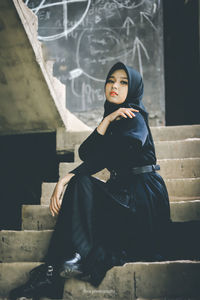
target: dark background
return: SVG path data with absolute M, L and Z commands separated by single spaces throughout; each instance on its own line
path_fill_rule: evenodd
M 199 43 L 199 1 L 195 0 L 190 0 L 186 1 L 182 0 L 163 0 L 164 26 L 164 54 L 165 76 L 165 94 L 166 116 L 166 125 L 175 125 L 196 124 L 200 124 L 200 63 L 199 58 L 200 54 Z

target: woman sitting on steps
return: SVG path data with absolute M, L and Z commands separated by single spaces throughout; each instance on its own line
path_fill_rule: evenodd
M 142 102 L 143 92 L 143 81 L 141 75 L 134 69 L 119 62 L 110 69 L 105 82 L 105 93 L 104 114 L 101 122 L 81 145 L 79 149 L 79 155 L 83 162 L 63 178 L 58 181 L 51 198 L 50 209 L 53 216 L 58 215 L 57 222 L 43 264 L 34 269 L 30 273 L 30 278 L 27 283 L 11 291 L 10 298 L 15 299 L 21 297 L 39 297 L 62 298 L 64 278 L 76 277 L 88 281 L 96 287 L 100 284 L 107 271 L 114 266 L 136 261 L 157 261 L 162 260 L 170 253 L 168 241 L 169 231 L 171 227 L 170 210 L 167 190 L 163 179 L 156 171 L 159 167 L 156 163 L 156 158 L 154 144 L 148 122 L 148 115 Z M 90 176 L 105 168 L 110 171 L 110 180 L 104 182 L 92 176 Z M 68 185 L 60 203 L 61 196 L 66 183 Z

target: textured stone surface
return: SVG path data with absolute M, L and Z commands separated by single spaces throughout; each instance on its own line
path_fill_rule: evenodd
M 158 160 L 159 159 L 163 159 L 172 158 L 172 159 L 177 158 L 185 158 L 200 157 L 200 139 L 194 138 L 189 138 L 191 139 L 172 141 L 158 141 L 155 143 L 155 147 Z
M 52 231 L 13 231 L 5 231 L 0 231 L 0 257 L 1 261 L 6 262 L 35 262 L 42 261 L 46 253 L 52 232 Z
M 195 200 L 200 199 L 200 179 L 199 177 L 197 178 L 185 178 L 167 179 L 165 180 L 168 191 L 170 197 L 170 201 L 176 201 L 191 200 Z M 45 205 L 49 205 L 50 199 L 51 196 L 56 183 L 43 183 L 42 186 L 42 191 L 41 204 Z M 105 168 L 102 173 L 101 172 L 103 179 L 98 175 L 98 173 L 93 176 L 100 178 L 102 180 L 106 178 L 109 178 L 109 173 Z
M 1 69 L 0 92 L 0 98 L 5 101 L 0 101 L 1 134 L 14 134 L 34 132 L 44 132 L 55 131 L 59 128 L 63 128 L 64 132 L 67 130 L 84 131 L 88 132 L 90 128 L 71 113 L 65 107 L 66 96 L 65 91 L 65 86 L 52 76 L 52 61 L 47 64 L 46 58 L 40 43 L 37 37 L 37 18 L 31 10 L 20 0 L 0 0 L 0 15 L 1 23 L 0 38 L 1 42 L 0 47 L 1 54 L 0 61 Z
M 55 131 L 57 127 L 62 127 L 65 123 L 65 113 L 62 105 L 57 105 L 58 99 L 53 99 L 54 92 L 50 82 L 49 76 L 44 66 L 44 59 L 42 52 L 41 45 L 37 39 L 37 19 L 29 9 L 20 1 L 12 1 L 2 0 L 0 3 L 0 16 L 1 22 L 4 26 L 1 31 L 1 57 L 0 62 L 1 66 L 1 70 L 6 82 L 0 82 L 0 96 L 2 100 L 0 104 L 0 115 L 2 119 L 0 134 L 35 132 L 50 131 Z M 7 101 L 9 101 L 9 105 L 6 105 Z M 26 18 L 29 18 L 28 23 Z M 6 1 L 6 7 L 4 4 Z M 29 33 L 29 39 L 27 35 Z M 21 18 L 20 21 L 19 14 Z
M 155 141 L 172 141 L 183 140 L 189 138 L 200 138 L 200 125 L 186 125 L 184 126 L 171 126 L 155 127 L 151 127 L 152 134 Z
M 189 201 L 170 202 L 171 213 L 171 217 L 173 221 L 179 222 L 183 222 L 196 220 L 200 220 L 200 200 L 195 200 L 191 201 L 187 200 Z
M 182 159 L 166 159 L 158 160 L 158 164 L 160 164 L 160 168 L 161 168 L 159 172 L 161 176 L 165 179 L 187 178 L 193 178 L 200 177 L 200 158 L 186 158 Z
M 156 141 L 155 144 L 156 154 L 158 159 L 174 159 L 179 158 L 177 159 L 184 158 L 195 158 L 200 157 L 200 139 L 198 138 L 194 138 L 192 139 L 181 140 L 175 141 Z M 74 155 L 75 153 L 74 161 L 76 162 L 80 161 L 80 159 L 78 153 L 78 149 L 80 145 L 76 145 L 74 149 Z
M 54 228 L 56 221 L 57 218 L 52 216 L 49 209 L 49 206 L 35 205 L 23 205 L 22 208 L 22 230 L 46 230 Z
M 184 179 L 180 178 L 182 179 L 168 179 L 166 180 L 166 184 L 170 198 L 171 201 L 193 199 L 200 199 L 200 178 L 188 178 Z
M 3 297 L 7 297 L 10 290 L 24 283 L 29 277 L 29 271 L 33 268 L 40 264 L 38 263 L 32 263 L 34 262 L 28 263 L 17 262 L 15 263 L 1 263 L 0 266 L 0 297 L 2 297 L 2 299 L 6 299 Z
M 182 140 L 190 138 L 200 138 L 200 125 L 188 125 L 184 126 L 167 126 L 155 127 L 151 127 L 152 134 L 154 139 L 154 141 L 173 141 Z M 57 150 L 65 152 L 74 150 L 75 145 L 81 144 L 86 137 L 93 131 L 91 130 L 83 132 L 69 132 L 69 133 L 63 130 L 61 130 L 57 139 Z
M 41 191 L 41 198 L 40 200 L 41 204 L 45 205 L 49 205 L 50 203 L 50 199 L 56 184 L 56 182 L 50 183 L 45 182 L 42 184 Z
M 49 206 L 41 205 L 23 205 L 22 210 L 22 230 L 38 230 L 53 229 L 56 221 L 56 217 L 52 217 L 49 211 Z M 175 221 L 180 222 L 196 220 L 200 220 L 200 200 L 196 200 L 192 201 L 188 200 L 189 201 L 170 202 L 171 216 L 172 220 Z
M 199 279 L 200 275 L 200 262 L 184 261 L 170 261 L 172 262 L 150 263 L 128 263 L 123 266 L 110 269 L 97 289 L 87 282 L 80 281 L 75 279 L 66 280 L 65 285 L 63 299 L 70 300 L 102 300 L 106 299 L 117 300 L 121 300 L 152 299 L 184 300 L 188 299 L 193 300 L 199 299 L 200 291 Z M 8 296 L 8 292 L 13 288 L 25 282 L 28 278 L 28 272 L 34 267 L 38 265 L 38 263 L 21 263 L 4 263 L 0 264 L 0 299 Z
M 136 292 L 136 297 L 153 298 L 168 297 L 193 296 L 199 296 L 200 294 L 199 275 L 200 277 L 200 263 L 182 261 L 174 262 L 143 264 L 136 264 L 134 267 L 135 274 Z
M 159 172 L 164 179 L 181 178 L 200 177 L 200 158 L 183 158 L 179 159 L 162 159 L 157 162 L 160 166 L 161 170 Z M 73 163 L 60 163 L 59 168 L 59 172 L 60 178 L 64 177 L 67 173 L 71 171 L 75 168 L 80 164 L 81 164 L 81 161 Z M 109 170 L 105 169 L 93 175 L 98 177 L 103 180 L 107 180 L 110 175 Z

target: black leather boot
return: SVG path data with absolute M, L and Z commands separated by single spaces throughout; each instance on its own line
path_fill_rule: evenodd
M 81 262 L 81 257 L 79 253 L 75 253 L 74 257 L 69 260 L 66 260 L 62 265 L 59 271 L 60 276 L 64 278 L 78 277 L 82 275 Z
M 64 282 L 60 277 L 57 271 L 54 266 L 43 264 L 35 268 L 30 271 L 30 277 L 28 281 L 24 284 L 14 289 L 10 292 L 9 297 L 12 300 L 14 300 L 21 297 L 33 298 L 44 297 L 48 297 L 54 299 L 58 298 L 62 299 L 63 293 Z

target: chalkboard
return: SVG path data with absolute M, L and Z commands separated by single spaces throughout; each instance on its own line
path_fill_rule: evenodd
M 103 0 L 33 0 L 26 0 L 25 2 L 38 17 L 39 25 L 38 34 L 38 38 L 45 43 L 48 49 L 48 58 L 54 61 L 53 75 L 60 79 L 60 81 L 66 85 L 66 105 L 69 110 L 73 112 L 83 112 L 102 107 L 104 100 L 104 83 L 105 77 L 110 67 L 117 61 L 121 61 L 137 69 L 141 73 L 144 78 L 145 88 L 145 94 L 144 101 L 150 113 L 150 118 L 155 119 L 155 125 L 163 124 L 164 120 L 164 90 L 163 67 L 163 47 L 162 8 L 159 0 L 113 0 L 109 1 Z

